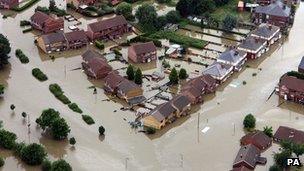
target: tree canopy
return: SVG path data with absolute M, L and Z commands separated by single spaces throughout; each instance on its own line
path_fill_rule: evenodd
M 255 127 L 256 121 L 255 117 L 251 114 L 249 114 L 245 116 L 243 123 L 245 129 L 254 129 Z
M 157 22 L 157 15 L 155 7 L 149 4 L 145 3 L 146 4 L 141 5 L 137 10 L 135 14 L 136 18 L 137 18 L 141 27 L 145 30 L 154 31 L 158 29 L 155 26 Z
M 129 80 L 134 80 L 134 70 L 132 65 L 129 65 L 126 72 L 128 79 Z
M 20 156 L 22 160 L 26 163 L 30 165 L 40 165 L 43 161 L 45 158 L 47 154 L 45 151 L 44 147 L 39 144 L 34 143 L 26 146 L 21 150 L 21 156 Z
M 178 79 L 179 81 L 178 77 L 178 74 L 176 69 L 174 68 L 173 68 L 169 76 L 170 83 L 173 84 L 178 84 Z
M 134 82 L 139 85 L 141 85 L 143 83 L 142 76 L 142 71 L 138 68 L 136 71 L 134 78 Z
M 169 11 L 166 15 L 166 18 L 167 22 L 172 23 L 176 23 L 180 22 L 181 18 L 180 13 L 175 10 L 171 10 L 173 11 Z
M 11 51 L 11 49 L 9 41 L 3 34 L 0 34 L 0 69 L 4 67 L 4 65 L 8 63 L 8 59 L 9 57 L 8 55 Z
M 117 14 L 122 15 L 128 20 L 133 20 L 134 16 L 132 14 L 132 5 L 126 2 L 121 2 L 121 3 L 117 5 L 116 12 Z
M 182 15 L 180 16 L 186 17 L 190 15 L 200 15 L 211 12 L 215 10 L 215 2 L 212 0 L 179 0 L 176 6 L 176 10 Z
M 179 74 L 179 78 L 182 79 L 186 79 L 188 76 L 187 71 L 183 68 L 181 68 Z
M 58 160 L 52 163 L 51 170 L 52 171 L 72 171 L 72 168 L 69 163 L 68 164 L 65 160 L 61 159 L 59 160 Z
M 51 125 L 51 129 L 53 138 L 57 140 L 61 140 L 66 138 L 70 132 L 70 128 L 66 122 L 65 119 L 61 118 L 59 118 L 55 120 Z
M 223 25 L 222 26 L 224 30 L 228 31 L 232 31 L 233 29 L 234 28 L 235 28 L 237 23 L 237 19 L 236 17 L 231 15 L 227 15 L 224 19 L 223 21 Z
M 5 130 L 4 129 L 0 129 L 0 147 L 4 148 L 5 149 L 13 149 L 15 146 L 16 142 L 15 142 L 17 138 L 16 134 Z

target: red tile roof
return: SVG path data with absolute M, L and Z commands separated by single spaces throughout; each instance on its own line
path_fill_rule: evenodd
M 119 16 L 116 16 L 112 18 L 104 20 L 89 24 L 88 27 L 90 27 L 93 32 L 98 32 L 109 29 L 115 27 L 127 24 L 127 22 L 125 18 L 121 15 L 117 15 Z
M 241 140 L 240 139 L 242 145 L 246 145 L 250 144 L 254 145 L 262 151 L 267 149 L 272 143 L 272 139 L 265 134 L 265 133 L 261 131 L 257 131 L 255 132 L 249 133 L 242 137 Z
M 291 141 L 298 144 L 304 144 L 304 132 L 296 129 L 284 126 L 280 126 L 276 132 L 273 137 L 275 142 L 276 141 L 279 142 L 283 140 Z
M 295 77 L 286 75 L 284 75 L 281 79 L 279 84 L 280 86 L 284 86 L 289 89 L 292 90 L 299 92 L 300 92 L 304 93 L 304 81 L 303 79 L 299 79 Z
M 142 54 L 153 52 L 155 52 L 157 50 L 156 47 L 152 41 L 150 42 L 140 43 L 134 44 L 129 48 L 133 48 L 134 50 L 137 55 Z

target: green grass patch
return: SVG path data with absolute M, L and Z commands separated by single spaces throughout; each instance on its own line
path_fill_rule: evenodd
M 82 119 L 89 125 L 95 124 L 95 122 L 91 116 L 87 115 L 82 115 Z
M 197 49 L 202 49 L 207 43 L 206 41 L 194 38 L 189 37 L 184 35 L 179 34 L 175 32 L 167 31 L 161 31 L 148 35 L 149 38 L 156 39 L 167 39 L 171 42 L 183 45 L 190 47 L 199 48 Z
M 68 106 L 69 108 L 75 112 L 80 113 L 80 114 L 83 113 L 83 112 L 76 103 L 70 103 Z
M 21 51 L 23 50 L 17 49 L 15 52 L 16 57 L 22 62 L 20 63 L 24 63 L 25 64 L 29 62 L 29 58 Z
M 64 95 L 64 93 L 61 88 L 58 84 L 51 84 L 50 86 L 49 84 L 49 89 L 54 96 L 63 103 L 66 104 L 70 104 L 71 102 L 68 97 Z
M 11 9 L 18 12 L 20 12 L 30 7 L 37 2 L 41 0 L 30 0 L 24 3 L 25 4 L 22 3 L 17 6 Z
M 45 81 L 49 78 L 38 68 L 34 68 L 32 71 L 32 75 L 37 79 L 40 81 Z

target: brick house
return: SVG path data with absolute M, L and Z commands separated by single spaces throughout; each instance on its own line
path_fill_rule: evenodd
M 112 18 L 108 19 L 89 24 L 88 26 L 87 33 L 90 40 L 103 39 L 115 39 L 120 37 L 124 34 L 131 31 L 131 27 L 128 24 L 126 20 L 122 15 L 119 15 Z
M 217 84 L 220 84 L 227 80 L 232 74 L 233 72 L 233 67 L 232 65 L 216 62 L 214 62 L 214 63 L 208 66 L 203 72 L 204 75 L 208 75 L 212 76 L 216 81 L 217 79 Z
M 258 58 L 269 49 L 266 47 L 267 43 L 267 41 L 265 40 L 250 36 L 241 42 L 237 49 L 243 51 L 245 51 L 247 54 L 247 59 L 254 59 Z
M 78 31 L 74 31 L 66 33 L 65 32 L 65 36 L 68 44 L 68 49 L 78 49 L 82 47 L 87 46 L 89 43 L 88 39 L 84 30 L 76 30 Z
M 37 41 L 37 46 L 41 49 L 46 53 L 56 52 L 63 51 L 68 49 L 68 45 L 64 34 L 63 32 L 55 32 L 57 33 L 52 33 L 46 34 L 41 36 L 36 39 Z
M 241 168 L 246 168 L 250 170 L 254 170 L 257 164 L 261 164 L 265 165 L 267 161 L 267 159 L 263 157 L 260 156 L 261 153 L 259 149 L 253 145 L 251 144 L 243 146 L 242 145 L 233 163 L 233 167 L 234 169 Z
M 37 46 L 42 49 L 45 53 L 49 53 L 73 49 L 77 49 L 85 46 L 89 43 L 85 33 L 83 30 L 78 30 L 80 31 L 76 31 L 65 33 L 61 31 L 53 33 L 45 34 L 37 38 Z
M 297 144 L 304 144 L 304 133 L 303 131 L 288 127 L 284 126 L 280 126 L 276 132 L 275 133 L 273 137 L 274 142 L 280 143 L 282 141 L 290 141 Z
M 19 4 L 19 0 L 0 0 L 0 9 L 10 9 L 15 6 Z
M 262 23 L 264 24 L 260 24 L 256 29 L 251 32 L 251 36 L 254 37 L 265 40 L 267 41 L 267 45 L 269 46 L 273 44 L 280 39 L 282 35 L 279 27 L 274 25 L 268 24 Z
M 304 80 L 290 75 L 286 74 L 281 77 L 277 88 L 276 89 L 276 93 L 280 96 L 278 97 L 285 99 L 283 100 L 287 100 L 302 104 L 304 104 Z
M 147 42 L 143 43 L 138 43 L 131 45 L 128 49 L 128 58 L 132 61 L 136 63 L 147 63 L 153 61 L 155 61 L 157 58 L 157 51 L 156 47 L 153 42 Z
M 107 76 L 104 80 L 105 84 L 104 82 L 104 89 L 106 93 L 113 94 L 113 95 L 117 93 L 117 88 L 120 83 L 125 79 L 117 73 L 116 72 L 112 72 L 107 75 Z
M 266 6 L 260 6 L 256 7 L 253 15 L 253 19 L 255 24 L 267 23 L 270 24 L 277 26 L 281 28 L 288 27 L 291 21 L 291 11 L 290 7 L 289 7 L 281 2 L 282 1 L 276 1 Z
M 217 82 L 212 76 L 208 75 L 203 75 L 198 77 L 197 77 L 190 80 L 182 87 L 181 93 L 187 96 L 191 103 L 193 104 L 202 103 L 203 101 L 202 96 L 206 94 L 215 92 L 217 86 Z
M 247 59 L 247 57 L 246 59 L 247 53 L 245 51 L 241 51 L 236 49 L 230 49 L 222 53 L 221 54 L 217 59 L 217 62 L 227 64 L 233 66 L 233 70 L 236 71 L 240 71 L 242 68 Z
M 83 61 L 82 63 L 82 67 L 87 75 L 92 78 L 96 79 L 100 79 L 104 78 L 112 71 L 112 67 L 108 64 L 106 59 L 100 54 L 99 53 L 92 50 L 89 50 L 82 54 Z
M 269 148 L 272 144 L 272 138 L 268 137 L 264 132 L 260 131 L 257 131 L 249 133 L 242 137 L 240 141 L 241 145 L 246 145 L 251 144 L 257 147 L 260 151 L 264 151 Z
M 184 94 L 180 94 L 176 96 L 170 101 L 172 105 L 176 110 L 176 116 L 179 117 L 184 116 L 182 115 L 187 115 L 189 110 L 190 110 L 191 104 L 191 103 L 187 96 L 183 95 Z
M 48 33 L 60 30 L 63 30 L 64 26 L 64 20 L 61 18 L 56 18 L 39 11 L 37 11 L 30 19 L 30 20 L 32 27 L 43 32 L 44 33 Z

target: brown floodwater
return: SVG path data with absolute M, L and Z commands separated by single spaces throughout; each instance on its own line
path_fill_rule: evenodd
M 188 117 L 183 118 L 168 126 L 153 136 L 149 137 L 130 128 L 128 121 L 134 121 L 134 113 L 127 111 L 119 111 L 123 103 L 110 101 L 105 101 L 108 97 L 103 94 L 100 81 L 89 80 L 81 70 L 71 70 L 81 66 L 81 53 L 84 49 L 74 52 L 55 53 L 56 59 L 53 61 L 41 53 L 33 43 L 35 35 L 31 33 L 23 34 L 19 24 L 20 20 L 27 19 L 33 14 L 34 8 L 38 5 L 46 5 L 46 1 L 44 0 L 24 12 L 5 19 L 0 16 L 0 32 L 8 37 L 12 46 L 10 65 L 0 72 L 0 82 L 6 85 L 6 91 L 0 102 L 0 119 L 4 121 L 4 128 L 16 133 L 19 141 L 42 143 L 46 148 L 50 159 L 54 160 L 62 157 L 69 162 L 75 171 L 124 170 L 175 170 L 182 170 L 207 171 L 212 170 L 225 171 L 230 169 L 239 147 L 239 140 L 244 134 L 242 127 L 243 117 L 248 113 L 253 113 L 257 118 L 257 127 L 261 129 L 266 125 L 271 126 L 276 130 L 280 124 L 304 130 L 304 124 L 303 107 L 289 102 L 277 108 L 279 102 L 278 97 L 274 95 L 267 102 L 266 100 L 276 85 L 280 76 L 287 71 L 296 69 L 299 62 L 304 53 L 302 42 L 304 38 L 304 7 L 302 2 L 297 11 L 295 21 L 288 38 L 282 46 L 276 45 L 270 50 L 274 53 L 269 53 L 256 61 L 249 61 L 250 67 L 236 74 L 220 87 L 216 94 L 208 96 L 204 104 L 193 107 L 192 114 Z M 74 150 L 66 141 L 60 142 L 54 141 L 42 135 L 41 129 L 36 128 L 35 119 L 40 115 L 42 110 L 50 107 L 58 110 L 71 126 L 71 132 L 70 137 L 75 137 L 77 142 Z M 95 120 L 96 124 L 91 126 L 86 125 L 82 120 L 80 115 L 73 112 L 59 101 L 49 92 L 48 87 L 52 83 L 59 83 L 68 97 L 82 108 L 85 114 L 90 114 Z M 0 155 L 5 158 L 6 163 L 0 171 L 39 170 L 39 168 L 26 165 L 8 151 L 0 150 Z M 257 166 L 256 170 L 261 171 L 267 170 L 273 162 L 272 153 L 278 150 L 278 145 L 274 145 L 262 155 L 268 158 L 267 166 Z M 49 80 L 40 83 L 30 74 L 33 67 L 38 67 L 48 75 Z M 15 48 L 21 48 L 30 59 L 29 64 L 21 64 L 14 54 Z M 24 111 L 30 115 L 31 132 L 29 135 L 25 122 L 20 115 Z M 149 74 L 158 69 L 152 66 L 160 66 L 160 61 L 147 68 L 143 74 Z M 98 125 L 104 125 L 106 132 L 104 138 L 98 135 Z M 98 93 L 95 97 L 88 87 L 96 84 Z M 149 90 L 147 86 L 157 84 L 144 80 L 144 89 Z M 16 108 L 14 113 L 10 112 L 9 104 L 15 104 Z M 196 126 L 199 112 L 200 116 L 199 131 Z M 125 66 L 117 62 L 113 62 L 114 67 Z M 194 68 L 192 64 L 188 65 L 184 64 L 185 69 Z M 210 128 L 206 133 L 201 132 L 206 127 Z M 246 81 L 247 85 L 242 85 L 242 81 Z M 254 78 L 252 73 L 258 73 Z M 152 91 L 146 94 L 152 96 Z M 86 22 L 94 21 L 94 18 Z M 113 46 L 113 42 L 108 44 Z M 159 84 L 167 81 L 166 79 Z

